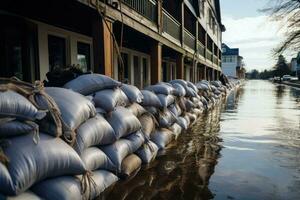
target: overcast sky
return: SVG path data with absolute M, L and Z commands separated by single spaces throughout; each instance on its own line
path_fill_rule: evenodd
M 221 4 L 222 21 L 226 28 L 226 32 L 223 33 L 223 42 L 232 48 L 240 48 L 240 55 L 243 56 L 245 61 L 247 70 L 255 69 L 262 70 L 271 68 L 275 64 L 272 55 L 272 49 L 276 47 L 279 42 L 283 40 L 283 31 L 280 31 L 279 27 L 280 27 L 279 23 L 272 22 L 267 15 L 258 10 L 261 9 L 268 5 L 269 0 L 220 0 Z M 288 57 L 289 62 L 290 57 Z

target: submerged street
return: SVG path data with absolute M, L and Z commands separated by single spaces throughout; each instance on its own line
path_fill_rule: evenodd
M 180 135 L 177 141 L 172 143 L 156 160 L 147 167 L 143 167 L 135 177 L 125 181 L 118 182 L 111 191 L 107 191 L 104 196 L 108 199 L 229 199 L 300 199 L 300 157 L 299 153 L 300 147 L 300 90 L 286 86 L 276 85 L 266 81 L 247 81 L 241 89 L 229 97 L 223 107 L 218 107 L 212 112 L 206 114 L 190 129 Z

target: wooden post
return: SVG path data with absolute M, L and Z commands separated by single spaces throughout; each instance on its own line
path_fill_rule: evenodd
M 163 17 L 162 13 L 163 15 L 162 10 L 162 0 L 158 0 L 157 3 L 157 15 L 158 13 L 157 18 L 157 23 L 158 31 L 161 35 L 163 28 L 163 19 L 162 15 Z
M 177 56 L 176 59 L 176 65 L 177 77 L 175 78 L 180 79 L 184 79 L 184 56 L 181 54 Z
M 184 1 L 182 1 L 181 6 L 181 44 L 183 48 L 184 46 L 184 5 L 185 7 Z
M 162 62 L 162 44 L 158 42 L 155 41 L 151 47 L 151 84 L 155 84 L 161 81 Z

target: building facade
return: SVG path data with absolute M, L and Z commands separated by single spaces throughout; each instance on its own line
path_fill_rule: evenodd
M 195 82 L 204 79 L 210 80 L 217 79 L 221 72 L 221 49 L 222 31 L 226 31 L 221 21 L 220 5 L 219 0 L 101 0 L 49 0 L 39 1 L 3 0 L 0 5 L 0 20 L 2 25 L 0 31 L 0 61 L 1 67 L 0 76 L 5 77 L 15 76 L 23 80 L 31 82 L 38 79 L 46 79 L 46 73 L 56 68 L 63 68 L 67 66 L 76 65 L 84 71 L 91 71 L 107 75 L 121 81 L 130 83 L 142 88 L 147 85 L 178 78 Z
M 292 70 L 293 75 L 298 76 L 300 75 L 300 54 L 299 52 L 296 58 L 292 58 L 291 61 L 291 72 Z
M 231 48 L 226 45 L 227 44 L 222 44 L 222 70 L 223 74 L 228 75 L 226 76 L 237 78 L 241 78 L 241 79 L 245 78 L 245 70 L 244 66 L 243 57 L 239 55 L 239 49 L 237 48 Z

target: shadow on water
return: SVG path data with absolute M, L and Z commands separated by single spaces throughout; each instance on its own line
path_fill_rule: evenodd
M 222 147 L 220 143 L 223 140 L 219 137 L 220 125 L 220 113 L 225 109 L 229 109 L 234 110 L 237 105 L 236 99 L 239 99 L 244 90 L 240 90 L 239 92 L 230 96 L 228 100 L 228 104 L 216 107 L 215 109 L 203 115 L 193 127 L 185 132 L 174 142 L 152 163 L 148 166 L 144 166 L 138 174 L 133 179 L 118 182 L 112 190 L 106 193 L 104 198 L 117 200 L 134 199 L 213 199 L 214 195 L 209 188 L 210 179 L 214 172 L 219 158 Z

